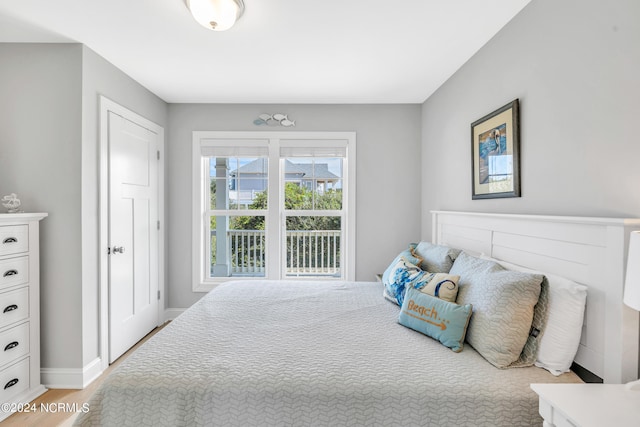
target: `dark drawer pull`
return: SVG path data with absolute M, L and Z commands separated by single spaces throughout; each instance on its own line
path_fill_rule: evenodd
M 18 306 L 15 304 L 14 304 L 7 306 L 3 311 L 3 313 L 5 313 L 13 311 L 18 309 Z
M 19 380 L 18 378 L 14 378 L 5 384 L 4 388 L 6 391 L 6 389 L 11 387 L 15 385 L 19 382 Z
M 14 269 L 6 271 L 3 275 L 3 277 L 13 276 L 18 274 L 18 271 Z
M 10 343 L 4 348 L 4 350 L 5 352 L 19 346 L 19 342 L 15 341 Z
M 18 241 L 17 238 L 13 237 L 8 237 L 3 240 L 3 244 L 14 243 L 16 243 Z

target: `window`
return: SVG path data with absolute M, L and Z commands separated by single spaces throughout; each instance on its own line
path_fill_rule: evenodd
M 222 281 L 244 278 L 282 279 L 289 278 L 336 279 L 355 280 L 355 134 L 340 132 L 193 132 L 194 204 L 193 229 L 194 255 L 194 291 L 207 291 Z

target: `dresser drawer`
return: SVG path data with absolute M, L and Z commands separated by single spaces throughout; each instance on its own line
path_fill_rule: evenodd
M 7 292 L 0 293 L 0 328 L 5 326 L 29 318 L 29 287 L 24 287 L 19 289 Z
M 10 226 L 0 226 L 0 256 L 21 253 L 27 252 L 29 250 L 28 243 L 28 225 L 14 225 Z
M 29 260 L 28 256 L 19 257 L 0 260 L 0 288 L 27 283 L 29 280 L 29 276 L 28 272 L 29 268 Z
M 25 358 L 25 359 L 0 371 L 0 402 L 10 402 L 12 398 L 23 392 L 29 388 L 29 358 Z
M 0 367 L 7 365 L 16 360 L 29 353 L 29 323 L 27 322 L 1 333 L 0 334 Z

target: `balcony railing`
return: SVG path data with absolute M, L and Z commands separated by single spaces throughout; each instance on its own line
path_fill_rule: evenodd
M 315 230 L 311 231 L 286 231 L 286 276 L 340 276 L 340 244 L 341 232 L 337 230 Z M 265 272 L 265 233 L 261 230 L 231 230 L 227 232 L 228 252 L 231 276 L 263 276 Z M 215 247 L 216 230 L 211 230 L 212 247 Z M 212 265 L 216 262 L 213 258 Z

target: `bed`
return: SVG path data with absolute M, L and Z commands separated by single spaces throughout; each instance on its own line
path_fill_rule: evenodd
M 88 426 L 163 425 L 177 426 L 292 425 L 419 425 L 436 426 L 457 425 L 526 426 L 541 425 L 535 393 L 528 387 L 532 383 L 581 382 L 573 372 L 555 376 L 538 367 L 496 369 L 468 344 L 457 354 L 437 341 L 397 324 L 400 307 L 382 298 L 382 284 L 374 282 L 244 280 L 223 283 L 172 322 L 123 362 L 105 381 L 89 402 L 90 411 L 76 419 L 76 425 Z M 564 228 L 580 242 L 589 275 L 571 278 L 590 285 L 593 280 L 591 265 L 599 264 L 608 274 L 607 290 L 594 290 L 595 299 L 589 300 L 583 339 L 575 361 L 582 361 L 585 368 L 613 383 L 638 375 L 638 319 L 622 307 L 622 276 L 627 232 L 640 224 L 623 220 L 588 223 L 604 241 L 585 242 L 584 229 L 574 230 L 579 219 L 483 215 L 438 212 L 433 215 L 433 242 L 505 259 L 532 268 L 552 267 L 553 273 L 569 275 L 582 271 L 572 254 L 569 261 L 548 248 L 560 245 Z M 610 322 L 618 321 L 619 333 L 612 338 L 598 330 L 602 315 Z M 619 301 L 608 300 L 613 286 L 620 295 Z M 635 335 L 635 345 L 621 337 Z M 519 236 L 515 244 L 504 236 Z M 586 247 L 598 248 L 593 255 Z M 542 238 L 536 229 L 546 230 Z

